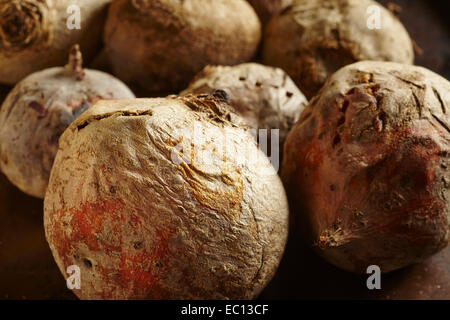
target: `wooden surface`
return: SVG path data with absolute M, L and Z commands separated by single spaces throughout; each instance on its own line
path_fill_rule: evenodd
M 44 235 L 42 201 L 28 196 L 24 194 L 7 181 L 6 177 L 0 174 L 0 299 L 72 299 L 73 295 L 66 287 L 65 281 L 54 261 Z
M 0 106 L 1 106 L 7 95 L 11 89 L 11 87 L 3 85 L 0 84 Z
M 387 274 L 382 276 L 382 289 L 371 291 L 367 289 L 366 282 L 368 275 L 361 276 L 355 275 L 342 271 L 327 263 L 308 248 L 304 247 L 298 234 L 292 231 L 285 256 L 274 279 L 260 296 L 261 299 L 450 299 L 450 247 L 430 258 L 426 262 Z M 450 80 L 450 29 L 448 19 L 448 12 L 445 8 L 445 1 L 435 0 L 431 1 L 413 0 L 379 0 L 385 7 L 390 2 L 397 4 L 402 8 L 399 18 L 404 24 L 410 35 L 423 51 L 421 56 L 416 54 L 415 64 L 428 68 Z

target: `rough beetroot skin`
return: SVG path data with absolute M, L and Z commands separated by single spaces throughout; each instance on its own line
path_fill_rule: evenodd
M 356 272 L 364 272 L 369 265 L 379 265 L 384 273 L 422 260 L 445 247 L 449 242 L 450 124 L 449 100 L 450 84 L 442 77 L 424 68 L 393 63 L 366 61 L 350 65 L 335 73 L 306 109 L 288 136 L 285 146 L 282 175 L 293 210 L 305 227 L 309 227 L 309 242 L 330 262 L 344 269 Z
M 269 161 L 257 147 L 253 137 L 235 123 L 225 104 L 204 95 L 178 98 L 100 101 L 87 111 L 68 128 L 60 139 L 60 147 L 52 171 L 44 206 L 44 217 L 46 236 L 58 266 L 64 274 L 69 265 L 78 265 L 81 269 L 81 290 L 74 290 L 81 299 L 249 299 L 255 297 L 273 276 L 283 253 L 287 235 L 288 204 L 281 182 Z M 175 161 L 172 155 L 191 158 L 188 150 L 196 140 L 194 124 L 199 131 L 206 130 L 208 141 L 200 144 L 199 160 Z M 231 134 L 226 145 L 230 153 L 224 158 L 220 144 L 220 134 L 227 129 Z M 261 158 L 252 166 L 236 160 L 243 159 L 247 151 Z M 211 165 L 201 159 L 213 161 Z
M 190 80 L 207 65 L 233 65 L 251 60 L 256 53 L 261 37 L 261 23 L 251 6 L 245 0 L 186 0 L 182 1 L 164 0 L 153 1 L 141 0 L 116 0 L 111 3 L 106 22 L 104 36 L 105 52 L 113 74 L 134 88 L 138 88 L 146 97 L 164 92 L 171 93 L 178 92 L 187 86 Z
M 29 75 L 15 86 L 3 103 L 0 113 L 0 168 L 10 181 L 25 193 L 38 198 L 44 198 L 45 192 L 54 158 L 58 148 L 58 139 L 71 122 L 98 100 L 105 99 L 134 98 L 134 94 L 119 80 L 106 73 L 82 68 L 82 59 L 79 46 L 75 45 L 70 54 L 69 63 L 64 67 L 49 68 Z

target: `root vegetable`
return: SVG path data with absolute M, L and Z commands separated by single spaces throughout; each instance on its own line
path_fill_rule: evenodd
M 450 112 L 450 83 L 438 75 L 424 68 L 395 63 L 366 61 L 346 66 L 332 76 L 321 91 L 310 103 L 288 136 L 285 145 L 282 175 L 292 207 L 300 221 L 309 228 L 311 234 L 309 238 L 321 255 L 337 266 L 353 272 L 364 272 L 369 265 L 378 265 L 384 273 L 422 260 L 444 248 L 449 242 L 450 172 Z
M 108 61 L 104 50 L 102 50 L 92 61 L 89 66 L 89 68 L 102 71 L 108 73 L 112 73 L 108 63 Z
M 293 4 L 272 20 L 266 29 L 264 39 L 263 58 L 264 64 L 280 67 L 290 75 L 308 99 L 312 98 L 322 86 L 330 75 L 343 66 L 362 60 L 372 60 L 389 61 L 412 64 L 414 57 L 412 42 L 407 32 L 401 23 L 392 13 L 372 0 L 326 0 L 319 2 L 315 0 L 295 0 Z M 377 13 L 370 15 L 368 10 L 372 6 L 380 9 L 380 29 L 376 29 Z
M 292 4 L 293 0 L 247 0 L 253 7 L 257 13 L 261 20 L 264 25 L 275 15 L 282 11 L 282 9 L 287 7 L 288 5 Z
M 7 95 L 11 89 L 10 87 L 6 86 L 0 85 L 0 107 L 1 105 L 6 98 Z
M 64 298 L 75 299 L 74 295 L 68 290 L 64 279 L 59 271 L 46 241 L 43 228 L 42 213 L 43 204 L 41 200 L 31 198 L 22 193 L 10 183 L 4 175 L 0 173 L 0 299 L 60 299 Z
M 58 138 L 71 122 L 95 102 L 100 99 L 134 98 L 133 94 L 122 82 L 107 74 L 92 70 L 84 70 L 81 65 L 81 54 L 75 45 L 70 55 L 70 62 L 65 68 L 61 67 L 50 68 L 33 74 L 27 77 L 15 86 L 4 102 L 0 111 L 0 167 L 13 184 L 26 193 L 39 198 L 43 198 L 48 181 L 49 175 L 58 146 Z
M 68 0 L 51 1 L 47 0 L 0 0 L 0 83 L 15 84 L 31 73 L 47 68 L 63 65 L 70 49 L 75 43 L 79 43 L 83 49 L 84 58 L 88 61 L 97 53 L 100 48 L 102 31 L 106 13 L 107 6 L 110 0 L 80 0 L 76 1 Z M 66 10 L 75 3 L 80 9 L 80 29 L 69 29 L 66 22 L 70 15 Z
M 280 129 L 280 151 L 291 127 L 297 121 L 307 102 L 304 96 L 285 72 L 280 69 L 265 66 L 254 63 L 248 63 L 232 67 L 218 66 L 209 66 L 199 73 L 186 90 L 181 94 L 196 93 L 204 93 L 211 94 L 218 90 L 224 90 L 229 98 L 229 103 L 238 114 L 243 117 L 247 125 L 254 129 Z
M 107 20 L 104 38 L 107 56 L 114 74 L 134 88 L 151 95 L 156 92 L 176 93 L 186 87 L 191 79 L 207 65 L 232 65 L 248 61 L 255 55 L 261 36 L 261 27 L 259 19 L 249 4 L 243 0 L 188 0 L 184 1 L 162 0 L 155 1 L 133 0 L 117 0 L 112 3 Z
M 45 200 L 44 216 L 46 235 L 56 261 L 62 272 L 69 265 L 79 265 L 82 273 L 80 290 L 74 290 L 81 299 L 247 299 L 255 297 L 271 278 L 280 261 L 287 237 L 288 217 L 288 205 L 282 184 L 271 164 L 258 148 L 252 136 L 229 120 L 235 117 L 223 102 L 201 95 L 158 99 L 143 99 L 116 101 L 100 101 L 73 123 L 62 135 Z M 255 163 L 247 162 L 246 153 L 259 157 Z M 225 133 L 227 141 L 220 145 Z
M 381 290 L 368 290 L 366 283 L 370 275 L 366 274 L 359 275 L 340 270 L 328 263 L 306 247 L 302 241 L 297 241 L 298 231 L 291 226 L 291 231 L 285 253 L 276 275 L 268 286 L 258 298 L 264 300 L 281 299 L 302 300 L 306 299 L 335 300 L 387 300 L 419 300 L 450 300 L 450 245 L 446 248 L 422 262 L 383 275 L 381 279 Z M 297 274 L 293 278 L 292 274 Z

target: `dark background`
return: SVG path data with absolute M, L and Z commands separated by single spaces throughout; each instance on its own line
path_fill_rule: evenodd
M 450 299 L 450 247 L 421 264 L 383 275 L 382 280 L 382 290 L 369 291 L 365 283 L 369 275 L 359 276 L 338 269 L 328 264 L 300 242 L 300 236 L 291 228 L 290 239 L 283 259 L 279 269 L 272 282 L 261 295 L 261 299 L 446 299 Z M 412 38 L 422 50 L 421 56 L 416 53 L 415 65 L 423 66 L 434 71 L 450 80 L 450 30 L 448 5 L 450 1 L 428 0 L 379 0 L 386 8 L 390 2 L 398 5 L 401 9 L 399 16 Z

